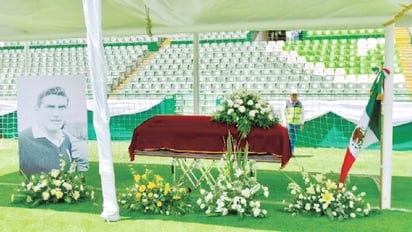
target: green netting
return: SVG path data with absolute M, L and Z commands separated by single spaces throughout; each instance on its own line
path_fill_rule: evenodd
M 150 109 L 146 111 L 134 114 L 124 115 L 115 116 L 111 117 L 110 124 L 111 139 L 115 141 L 130 141 L 131 137 L 132 137 L 134 128 L 146 120 L 156 115 L 165 114 L 175 114 L 175 98 L 166 98 L 158 104 L 154 106 Z M 0 138 L 18 138 L 17 115 L 17 111 L 11 113 L 0 116 Z M 93 125 L 93 112 L 88 110 L 88 140 L 96 140 L 96 134 Z
M 298 141 L 296 146 L 307 147 L 325 147 L 346 148 L 348 144 L 353 128 L 355 128 L 355 124 L 338 116 L 339 115 L 330 112 L 322 116 L 309 121 L 305 122 L 305 126 L 304 130 L 299 133 Z
M 147 45 L 149 50 L 152 51 L 156 51 L 158 50 L 158 46 L 157 42 L 126 42 L 122 43 L 116 42 L 118 43 L 104 43 L 103 46 L 106 47 L 113 47 L 134 46 L 140 46 Z M 55 48 L 71 48 L 76 47 L 74 48 L 81 47 L 85 47 L 88 45 L 84 43 L 76 43 L 74 44 L 64 44 L 44 45 L 30 45 L 30 49 L 34 49 Z M 17 46 L 13 47 L 8 47 L 8 49 L 24 49 L 24 47 L 22 46 Z
M 333 113 L 328 113 L 322 116 L 306 122 L 304 130 L 300 132 L 297 144 L 297 147 L 322 147 L 346 148 L 349 142 L 349 139 L 354 128 L 355 124 Z M 134 128 L 146 120 L 156 115 L 163 114 L 175 114 L 175 98 L 168 98 L 152 108 L 146 111 L 135 114 L 115 116 L 111 118 L 110 125 L 111 136 L 113 141 L 130 141 Z M 409 134 L 412 129 L 412 122 L 393 128 L 393 150 L 412 150 L 412 138 Z M 17 113 L 13 112 L 0 117 L 0 138 L 18 138 L 17 125 Z M 88 132 L 89 140 L 96 140 L 96 135 L 93 126 L 93 114 L 90 110 L 88 113 Z M 379 147 L 378 145 L 371 145 L 369 149 L 375 149 Z
M 134 131 L 135 127 L 139 125 L 143 122 L 152 117 L 156 115 L 167 114 L 175 114 L 175 98 L 166 98 L 161 102 L 157 105 L 146 111 L 134 114 L 122 115 L 111 117 L 110 122 L 111 141 L 130 141 Z M 96 134 L 93 125 L 93 112 L 88 110 L 88 140 L 96 140 Z
M 306 122 L 304 130 L 300 132 L 296 146 L 299 147 L 314 147 L 339 148 L 343 149 L 348 146 L 350 137 L 356 125 L 353 123 L 333 113 L 330 112 L 322 116 Z M 407 123 L 393 128 L 393 150 L 412 150 L 412 138 L 409 134 L 412 129 L 412 123 Z M 368 147 L 368 149 L 375 149 L 379 148 L 379 144 L 375 144 Z
M 17 120 L 17 111 L 7 114 L 3 115 L 0 116 L 0 138 L 16 138 L 18 137 Z

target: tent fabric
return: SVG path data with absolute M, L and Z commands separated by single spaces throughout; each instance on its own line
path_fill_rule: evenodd
M 302 100 L 305 111 L 305 121 L 313 120 L 329 113 L 333 113 L 353 123 L 357 123 L 361 115 L 366 104 L 366 101 L 356 100 L 341 100 L 337 101 L 319 100 Z M 126 99 L 122 100 L 108 99 L 108 105 L 110 117 L 133 114 L 137 114 L 151 109 L 162 102 L 162 99 Z M 393 115 L 393 126 L 397 126 L 410 123 L 412 122 L 412 115 L 410 115 L 410 110 L 412 107 L 412 102 L 394 102 L 393 109 L 394 114 Z M 17 101 L 0 101 L 0 116 L 11 113 L 17 110 Z M 286 101 L 268 101 L 271 105 L 280 116 L 282 110 Z M 87 109 L 93 112 L 94 106 L 94 102 L 91 100 L 87 100 Z
M 264 30 L 275 29 L 279 30 L 355 28 L 383 28 L 383 24 L 391 20 L 406 8 L 402 7 L 412 5 L 412 0 L 336 0 L 332 1 L 316 0 L 307 1 L 303 0 L 288 1 L 278 0 L 176 0 L 102 0 L 102 26 L 103 36 L 138 35 L 145 35 L 147 24 L 146 5 L 149 10 L 149 16 L 153 34 L 184 33 L 220 31 L 247 30 Z M 20 40 L 24 41 L 40 39 L 82 38 L 86 37 L 86 31 L 81 0 L 66 1 L 56 0 L 12 0 L 14 1 L 0 0 L 0 41 L 11 41 Z M 412 13 L 410 9 L 396 22 L 396 26 L 412 27 Z

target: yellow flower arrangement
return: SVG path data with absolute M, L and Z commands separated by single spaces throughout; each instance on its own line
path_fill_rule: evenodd
M 131 188 L 126 188 L 126 193 L 121 194 L 119 201 L 121 207 L 131 211 L 140 211 L 146 213 L 164 214 L 168 215 L 171 214 L 182 215 L 187 213 L 192 210 L 192 206 L 190 202 L 189 194 L 184 187 L 172 187 L 169 183 L 165 183 L 163 176 L 153 174 L 152 170 L 146 169 L 145 174 L 135 174 L 135 171 L 130 164 L 130 168 L 133 175 L 134 183 Z

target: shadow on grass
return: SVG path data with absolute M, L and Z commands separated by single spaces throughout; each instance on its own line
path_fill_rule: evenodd
M 291 178 L 298 182 L 302 181 L 300 173 L 279 171 L 258 170 L 258 179 L 264 185 L 269 187 L 270 195 L 268 199 L 262 199 L 262 208 L 268 210 L 268 217 L 260 219 L 248 218 L 241 220 L 237 216 L 215 217 L 209 217 L 198 210 L 190 214 L 182 216 L 151 215 L 135 212 L 131 212 L 121 209 L 121 214 L 122 220 L 158 220 L 197 223 L 255 229 L 266 230 L 278 230 L 297 231 L 301 230 L 308 231 L 314 230 L 319 231 L 328 231 L 333 230 L 338 225 L 326 217 L 296 216 L 294 217 L 282 209 L 286 206 L 281 201 L 289 199 L 289 194 L 287 186 Z M 66 212 L 70 212 L 100 214 L 102 207 L 101 187 L 97 162 L 91 162 L 89 171 L 86 174 L 87 185 L 92 187 L 95 190 L 97 198 L 95 202 L 85 201 L 71 205 L 65 204 L 55 204 L 41 205 L 36 209 L 45 209 Z M 411 177 L 393 177 L 392 204 L 394 208 L 404 208 L 412 210 L 412 204 L 406 196 L 406 194 L 412 192 Z M 2 193 L 0 197 L 0 207 L 6 207 L 27 208 L 22 204 L 14 204 L 10 203 L 10 197 L 16 187 L 24 178 L 17 171 L 6 175 L 0 176 L 0 182 L 2 185 Z M 342 223 L 346 229 L 355 226 L 361 228 L 363 226 L 371 228 L 382 219 L 380 215 L 385 213 L 385 219 L 394 223 L 406 214 L 408 219 L 412 219 L 412 214 L 407 213 L 378 211 L 380 213 L 373 213 L 369 217 L 362 220 L 348 220 Z M 367 177 L 351 176 L 350 180 L 352 184 L 358 185 L 359 190 L 367 193 L 365 200 L 371 203 L 372 206 L 379 206 L 379 192 L 375 183 L 372 179 Z M 116 186 L 118 195 L 125 192 L 125 188 L 133 185 L 133 179 L 128 163 L 115 163 Z M 137 172 L 142 173 L 147 168 L 164 177 L 166 181 L 172 182 L 171 169 L 170 165 L 147 165 L 130 163 Z M 191 196 L 194 206 L 199 195 L 198 191 L 194 190 Z M 327 224 L 330 226 L 322 228 L 321 224 Z M 412 226 L 412 222 L 409 222 L 409 226 Z
M 294 158 L 311 158 L 315 156 L 311 154 L 299 154 L 295 155 L 295 154 L 291 157 Z

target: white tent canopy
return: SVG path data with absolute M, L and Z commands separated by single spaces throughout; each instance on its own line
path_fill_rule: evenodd
M 319 0 L 297 0 L 291 1 L 275 0 L 152 0 L 102 0 L 102 26 L 103 36 L 136 35 L 146 35 L 147 19 L 145 4 L 148 8 L 153 34 L 183 33 L 238 30 L 299 29 L 368 28 L 382 28 L 383 24 L 393 19 L 412 3 L 412 0 L 333 0 L 329 1 Z M 83 13 L 82 1 L 78 0 L 63 1 L 59 0 L 0 0 L 0 41 L 48 39 L 71 38 L 86 37 L 86 32 Z M 396 21 L 396 26 L 412 27 L 412 11 L 408 11 Z

